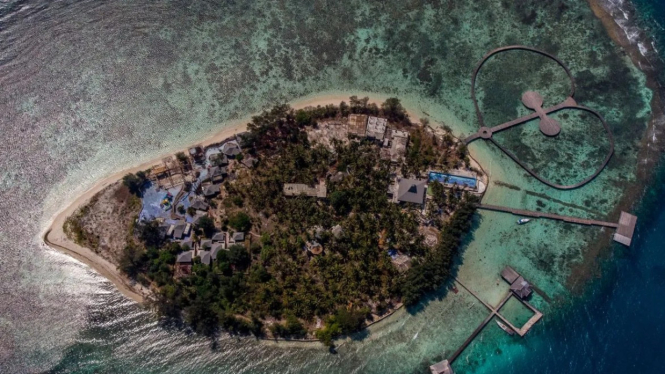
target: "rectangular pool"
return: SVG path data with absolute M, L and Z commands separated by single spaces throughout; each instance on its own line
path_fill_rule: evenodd
M 477 189 L 477 179 L 472 177 L 460 176 L 446 173 L 434 172 L 430 172 L 428 182 L 437 181 L 445 185 L 452 185 L 465 186 L 472 189 Z

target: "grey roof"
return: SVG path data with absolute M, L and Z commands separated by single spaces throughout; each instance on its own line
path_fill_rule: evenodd
M 204 196 L 213 196 L 219 193 L 220 191 L 220 185 L 218 184 L 214 184 L 206 186 L 203 188 L 203 192 Z
M 201 258 L 201 262 L 204 264 L 209 265 L 211 262 L 211 256 L 210 251 L 201 250 L 203 251 L 199 251 L 199 257 Z
M 230 156 L 235 156 L 239 154 L 241 150 L 239 144 L 235 141 L 230 141 L 222 145 L 221 150 L 225 155 Z
M 253 168 L 251 167 L 255 166 L 258 161 L 256 158 L 250 157 L 249 156 L 242 159 L 241 163 L 248 168 Z
M 191 207 L 197 210 L 205 211 L 208 209 L 208 205 L 205 201 L 197 199 L 190 204 Z
M 214 260 L 216 260 L 218 252 L 225 249 L 225 245 L 222 243 L 215 243 L 217 244 L 213 244 L 210 251 L 211 258 Z
M 200 245 L 201 248 L 210 248 L 212 244 L 212 241 L 210 240 L 201 240 Z
M 219 232 L 212 236 L 212 241 L 215 242 L 225 242 L 226 240 L 226 233 L 224 232 Z
M 227 168 L 223 166 L 216 166 L 212 168 L 211 168 L 208 176 L 212 178 L 221 177 L 228 174 L 227 172 Z
M 226 240 L 226 232 L 219 232 L 215 234 L 214 234 L 212 238 L 212 241 L 219 242 L 225 242 Z
M 521 276 L 511 285 L 510 289 L 518 296 L 523 299 L 528 297 L 531 293 L 532 292 L 530 284 L 522 277 Z
M 173 235 L 174 239 L 182 239 L 185 229 L 187 225 L 186 223 L 180 223 L 176 225 L 175 226 L 175 227 Z
M 178 254 L 176 262 L 179 263 L 192 263 L 193 251 L 190 250 L 190 251 L 183 252 L 179 254 Z
M 244 241 L 245 236 L 243 232 L 234 232 L 231 237 L 234 242 L 237 242 Z
M 181 247 L 184 249 L 190 249 L 190 251 L 193 247 L 193 244 L 191 240 L 187 240 L 180 243 Z
M 414 179 L 400 179 L 398 186 L 397 201 L 414 203 L 419 204 L 423 204 L 425 195 L 426 180 Z

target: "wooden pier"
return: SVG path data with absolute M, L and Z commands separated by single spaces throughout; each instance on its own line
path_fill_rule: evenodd
M 521 302 L 535 314 L 520 328 L 516 327 L 498 312 L 511 297 L 515 297 L 510 289 L 496 307 L 493 306 L 483 300 L 473 291 L 462 283 L 457 278 L 454 282 L 468 292 L 490 311 L 488 315 L 483 321 L 462 344 L 449 358 L 429 367 L 432 373 L 452 373 L 452 369 L 450 366 L 461 354 L 475 338 L 476 338 L 495 316 L 521 337 L 523 337 L 530 329 L 530 328 L 542 318 L 543 314 L 530 304 L 524 300 L 516 298 Z
M 637 217 L 626 212 L 622 212 L 618 223 L 610 222 L 574 217 L 542 212 L 525 210 L 486 204 L 479 204 L 477 207 L 481 209 L 509 213 L 520 216 L 558 220 L 570 223 L 583 225 L 607 227 L 617 229 L 617 232 L 613 235 L 613 240 L 630 247 L 636 224 Z

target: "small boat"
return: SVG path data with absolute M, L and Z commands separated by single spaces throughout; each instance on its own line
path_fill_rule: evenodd
M 531 219 L 525 218 L 521 218 L 523 219 L 519 219 L 517 222 L 518 225 L 522 225 L 527 223 L 531 221 Z
M 496 321 L 497 325 L 503 330 L 507 333 L 512 336 L 515 332 L 511 329 L 506 326 L 506 325 L 499 321 Z

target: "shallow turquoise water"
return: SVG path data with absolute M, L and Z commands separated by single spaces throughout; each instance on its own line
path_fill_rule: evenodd
M 394 95 L 419 114 L 452 127 L 457 135 L 468 135 L 478 127 L 469 95 L 471 71 L 487 50 L 506 44 L 528 44 L 556 53 L 576 74 L 579 102 L 603 112 L 617 137 L 617 152 L 607 170 L 588 187 L 564 194 L 535 182 L 493 147 L 477 141 L 470 148 L 493 179 L 486 202 L 604 219 L 636 177 L 633 171 L 649 112 L 650 92 L 644 88 L 644 78 L 611 41 L 584 2 L 494 2 L 417 1 L 413 2 L 312 1 L 195 3 L 185 2 L 82 1 L 54 2 L 30 0 L 3 2 L 0 8 L 0 121 L 3 137 L 0 149 L 0 211 L 5 218 L 0 229 L 0 280 L 5 286 L 0 311 L 0 372 L 244 372 L 334 372 L 393 373 L 424 372 L 428 365 L 450 354 L 487 314 L 469 294 L 435 294 L 411 314 L 404 311 L 343 344 L 336 356 L 317 346 L 273 345 L 221 335 L 216 345 L 185 331 L 160 327 L 151 314 L 122 297 L 109 282 L 76 261 L 39 245 L 39 235 L 55 212 L 103 176 L 170 151 L 218 130 L 220 126 L 273 104 L 322 93 Z M 508 262 L 555 299 L 537 304 L 547 317 L 523 340 L 508 339 L 498 327 L 488 328 L 455 365 L 456 372 L 520 372 L 531 356 L 546 352 L 547 342 L 568 336 L 558 321 L 569 318 L 583 320 L 589 298 L 571 301 L 567 277 L 581 261 L 585 248 L 601 238 L 597 229 L 540 221 L 529 223 L 528 231 L 515 226 L 513 217 L 483 211 L 461 259 L 457 276 L 488 301 L 497 303 L 507 287 L 496 277 Z M 557 72 L 533 71 L 533 79 L 515 81 L 496 64 L 494 78 L 485 80 L 482 103 L 496 119 L 524 111 L 518 96 L 524 88 L 537 88 L 553 99 L 564 84 L 543 85 L 557 80 Z M 571 180 L 589 169 L 579 160 L 571 167 L 566 156 L 549 157 L 552 147 L 527 124 L 502 138 L 516 152 L 524 152 L 545 173 L 566 169 Z M 590 158 L 602 139 L 590 138 L 582 147 Z M 530 69 L 527 57 L 514 67 Z M 574 331 L 582 336 L 589 330 L 581 326 Z M 561 344 L 556 353 L 571 353 Z

